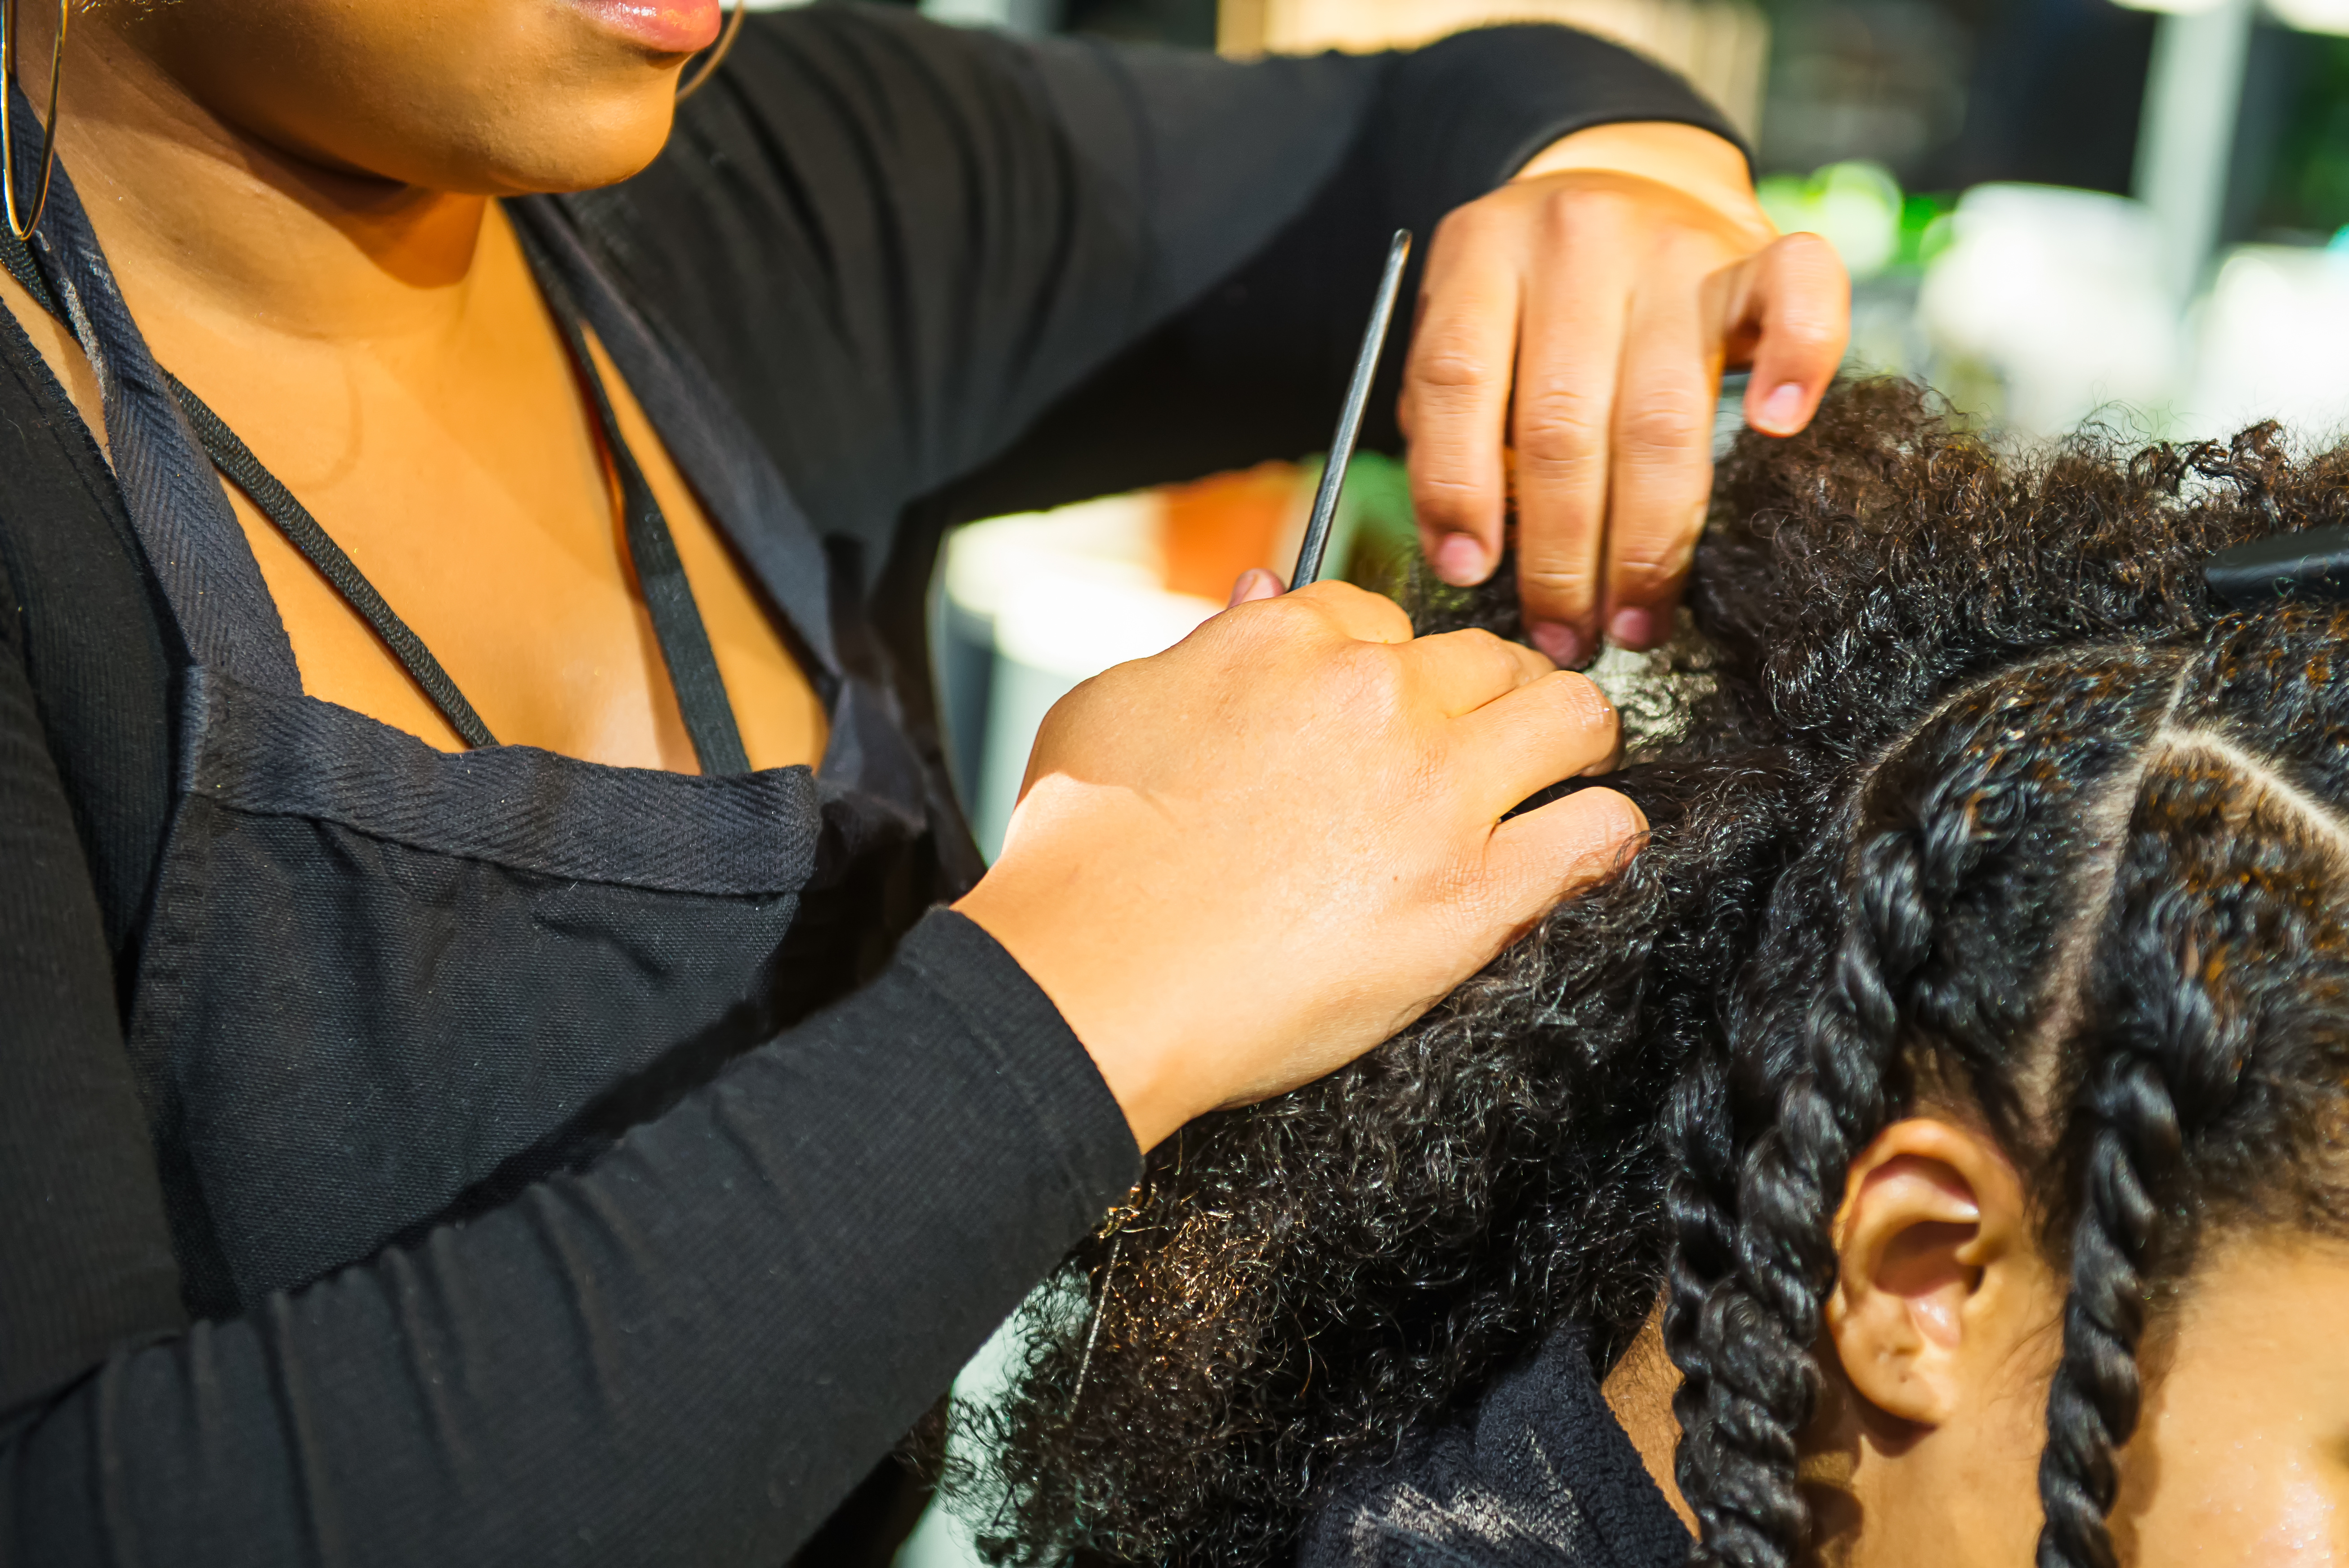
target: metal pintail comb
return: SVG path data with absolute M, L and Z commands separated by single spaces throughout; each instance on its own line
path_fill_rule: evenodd
M 1365 411 L 1394 313 L 1413 242 L 1412 233 L 1404 229 L 1394 235 L 1350 387 L 1289 584 L 1291 591 L 1319 580 L 1350 463 L 1357 445 Z

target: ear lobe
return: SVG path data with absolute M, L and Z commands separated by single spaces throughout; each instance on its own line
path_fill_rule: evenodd
M 2004 1288 L 2019 1247 L 2029 1250 L 2021 1182 L 2002 1151 L 1985 1136 L 1931 1118 L 1917 1117 L 1889 1126 L 1851 1166 L 1835 1232 L 1839 1264 L 1837 1284 L 1826 1307 L 1827 1331 L 1849 1384 L 1868 1402 L 1902 1421 L 1930 1428 L 1946 1423 L 1965 1406 L 1990 1342 L 2003 1337 L 1993 1322 L 2017 1293 Z

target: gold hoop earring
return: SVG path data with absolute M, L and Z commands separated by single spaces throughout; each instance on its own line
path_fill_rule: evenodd
M 720 36 L 688 78 L 680 85 L 676 100 L 681 103 L 698 92 L 710 79 L 733 46 L 741 29 L 749 10 L 747 0 L 736 0 L 736 4 Z
M 19 222 L 13 107 L 18 75 L 16 32 L 20 0 L 5 0 L 5 17 L 0 24 L 0 94 L 5 94 L 7 101 L 0 107 L 0 188 L 5 188 L 5 210 L 10 231 L 19 242 L 30 242 L 46 211 L 57 159 L 57 129 L 62 60 L 72 0 L 59 0 L 59 14 L 52 57 L 49 98 L 39 189 L 29 221 Z

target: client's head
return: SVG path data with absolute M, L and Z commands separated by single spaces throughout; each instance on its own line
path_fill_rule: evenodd
M 2337 1563 L 2349 1535 L 2349 1358 L 2332 1331 L 2349 1307 L 2349 670 L 2335 670 L 2349 616 L 2320 605 L 2219 621 L 2105 628 L 2086 605 L 2080 637 L 1958 683 L 1893 737 L 1827 775 L 1822 827 L 1771 889 L 1753 956 L 1721 998 L 1723 1027 L 1694 1051 L 1665 1116 L 1675 1162 L 1665 1341 L 1681 1373 L 1679 1484 L 1703 1525 L 1709 1562 L 1784 1564 L 1826 1540 L 1862 1563 L 2009 1564 L 2076 1565 Z
M 2291 463 L 2266 429 L 2223 448 L 2116 453 L 2095 439 L 2026 461 L 1951 430 L 1908 387 L 1847 387 L 1803 438 L 1745 440 L 1724 468 L 1691 599 L 1698 633 L 1646 695 L 1651 735 L 1619 783 L 1647 810 L 1654 841 L 1613 883 L 1563 908 L 1424 1023 L 1330 1082 L 1192 1129 L 1071 1269 L 1090 1287 L 1040 1305 L 1027 1382 L 1007 1413 L 1007 1525 L 1032 1553 L 1226 1562 L 1277 1558 L 1319 1485 L 1464 1403 L 1553 1326 L 1578 1319 L 1601 1371 L 1630 1345 L 1661 1292 L 1682 1434 L 1675 1475 L 1713 1562 L 1937 1564 L 2135 1564 L 2333 1562 L 2349 1544 L 2349 1354 L 2328 1342 L 2349 1304 L 2349 612 L 2313 603 L 2226 614 L 2206 600 L 2199 566 L 2215 547 L 2349 515 L 2349 457 Z M 1506 626 L 1496 598 L 1451 611 Z

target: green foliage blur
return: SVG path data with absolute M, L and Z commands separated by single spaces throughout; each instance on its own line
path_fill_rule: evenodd
M 1822 167 L 1808 175 L 1774 174 L 1760 181 L 1756 191 L 1765 211 L 1783 232 L 1816 232 L 1835 245 L 1855 280 L 1919 275 L 1949 241 L 1954 197 L 1942 193 L 1904 192 L 1891 172 L 1881 164 L 1866 160 L 1847 160 Z
M 2257 224 L 2262 231 L 2330 236 L 2349 224 L 2349 37 L 2304 36 L 2293 41 L 2300 67 L 2291 107 L 2284 117 L 2257 211 Z

